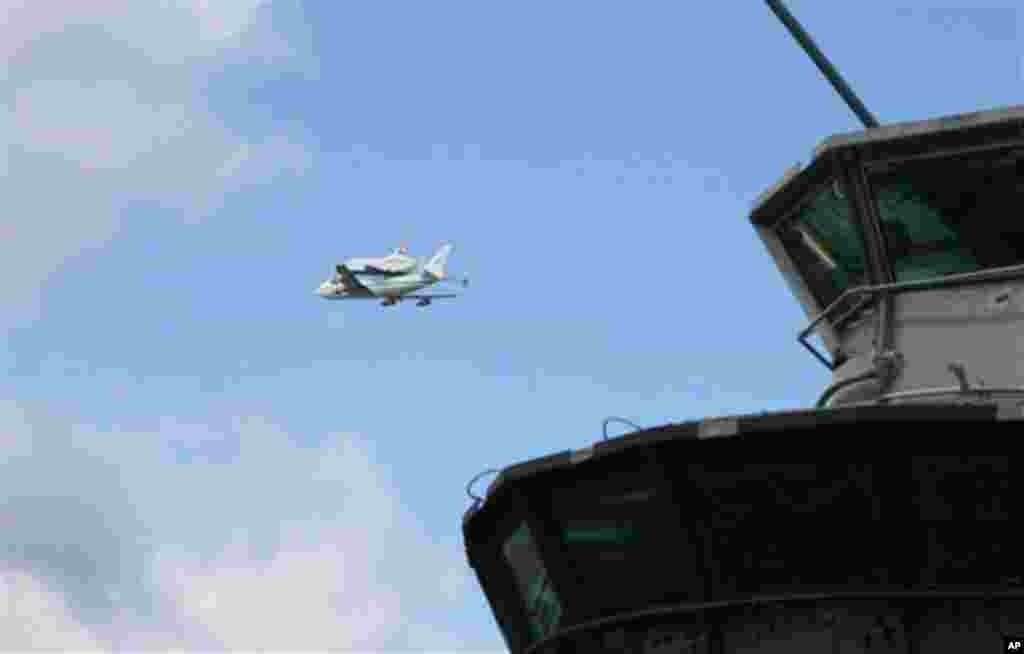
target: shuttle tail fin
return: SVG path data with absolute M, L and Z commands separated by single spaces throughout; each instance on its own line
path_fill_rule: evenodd
M 435 280 L 442 280 L 446 278 L 447 274 L 446 270 L 447 260 L 453 248 L 452 243 L 446 243 L 442 245 L 428 261 L 424 267 L 424 272 Z

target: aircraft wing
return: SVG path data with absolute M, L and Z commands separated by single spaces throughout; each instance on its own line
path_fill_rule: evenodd
M 338 264 L 336 267 L 337 274 L 346 288 L 369 291 L 344 264 Z
M 417 299 L 443 299 L 459 297 L 459 294 L 406 294 L 401 296 L 402 299 L 410 298 Z

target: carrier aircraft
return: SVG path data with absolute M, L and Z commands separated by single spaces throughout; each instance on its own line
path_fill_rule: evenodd
M 629 653 L 647 654 L 838 653 L 956 654 L 1013 651 L 1024 635 L 1023 461 L 1010 453 L 1024 434 L 1024 152 L 1024 105 L 892 125 L 879 125 L 781 1 L 766 1 L 866 128 L 824 139 L 807 165 L 789 171 L 757 200 L 749 219 L 809 322 L 795 339 L 832 377 L 811 409 L 719 416 L 582 440 L 580 448 L 504 467 L 474 499 L 461 521 L 467 558 L 512 654 Z
M 336 274 L 319 285 L 314 293 L 326 299 L 333 300 L 380 299 L 383 306 L 392 306 L 404 300 L 415 299 L 417 306 L 428 306 L 433 300 L 459 297 L 456 293 L 424 292 L 428 288 L 440 282 L 457 281 L 464 287 L 468 285 L 468 279 L 451 280 L 447 273 L 447 261 L 453 249 L 452 243 L 445 243 L 422 265 L 414 258 L 409 257 L 405 251 L 397 250 L 385 259 L 352 259 L 336 266 Z

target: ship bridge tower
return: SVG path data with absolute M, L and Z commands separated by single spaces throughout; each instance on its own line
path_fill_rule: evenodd
M 1024 433 L 1024 219 L 1024 106 L 880 127 L 777 0 L 767 0 L 868 128 L 824 140 L 807 166 L 790 171 L 758 200 L 749 217 L 809 320 L 798 339 L 834 376 L 812 409 L 707 419 L 646 429 L 504 468 L 463 517 L 463 533 L 468 558 L 509 649 L 515 654 L 919 653 L 954 654 L 1017 651 L 1006 644 L 1024 637 L 1024 515 L 1020 460 L 1008 454 Z
M 1009 416 L 1024 406 L 1024 241 L 1024 222 L 1017 217 L 1024 207 L 1024 106 L 877 128 L 824 140 L 805 169 L 792 171 L 760 198 L 750 218 L 788 284 L 811 321 L 798 339 L 835 377 L 819 401 L 819 407 L 859 403 L 952 402 L 995 402 Z M 810 344 L 812 333 L 821 335 L 827 354 Z

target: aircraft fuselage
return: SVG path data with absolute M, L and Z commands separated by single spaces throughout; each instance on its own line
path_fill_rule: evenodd
M 406 294 L 417 291 L 430 285 L 434 282 L 417 273 L 398 275 L 388 275 L 366 274 L 355 274 L 356 279 L 366 288 L 346 288 L 342 282 L 333 280 L 328 280 L 322 283 L 316 293 L 326 299 L 336 300 L 351 299 L 397 299 Z

